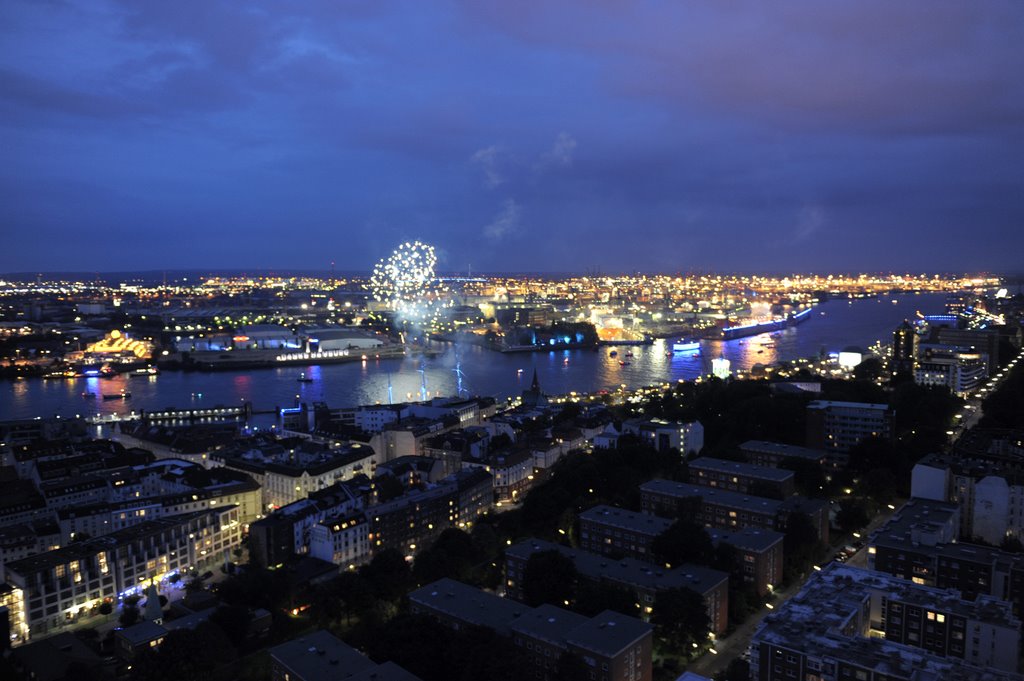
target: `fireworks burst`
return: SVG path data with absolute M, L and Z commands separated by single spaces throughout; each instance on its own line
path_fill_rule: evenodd
M 451 303 L 447 289 L 435 274 L 437 258 L 433 247 L 418 241 L 402 243 L 387 259 L 382 259 L 375 267 L 369 284 L 375 299 L 387 305 L 402 320 L 429 327 L 436 322 L 442 309 Z

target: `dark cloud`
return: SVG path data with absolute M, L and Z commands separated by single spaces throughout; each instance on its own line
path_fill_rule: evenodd
M 450 2 L 293 0 L 285 1 L 11 0 L 0 6 L 0 140 L 7 162 L 0 172 L 1 228 L 10 247 L 0 253 L 0 270 L 67 269 L 87 254 L 96 269 L 124 269 L 125 258 L 143 267 L 317 267 L 331 257 L 344 269 L 367 268 L 402 239 L 419 238 L 436 243 L 452 268 L 525 270 L 856 269 L 1019 268 L 1015 254 L 1024 250 L 1024 89 L 1019 76 L 1024 60 L 1024 4 L 1011 0 L 972 4 L 940 1 L 824 3 L 805 0 L 750 7 L 730 3 L 456 0 Z

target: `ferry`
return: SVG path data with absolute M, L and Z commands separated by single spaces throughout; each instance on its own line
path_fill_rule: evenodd
M 681 339 L 679 341 L 673 344 L 673 351 L 678 352 L 682 352 L 695 351 L 699 350 L 700 344 L 699 340 Z
M 128 374 L 131 376 L 150 376 L 159 374 L 159 368 L 150 366 L 152 367 L 138 368 L 134 369 Z
M 103 394 L 103 400 L 129 399 L 131 397 L 131 393 L 126 391 L 121 391 L 120 393 L 110 394 Z

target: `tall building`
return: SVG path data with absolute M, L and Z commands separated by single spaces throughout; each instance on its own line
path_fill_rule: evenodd
M 904 374 L 909 375 L 914 371 L 916 351 L 915 344 L 916 336 L 914 327 L 905 319 L 897 328 L 893 335 L 892 354 L 890 367 L 892 375 Z
M 833 465 L 838 467 L 845 464 L 848 452 L 861 441 L 869 437 L 892 438 L 894 412 L 885 404 L 817 400 L 807 404 L 806 447 L 824 450 L 830 454 Z

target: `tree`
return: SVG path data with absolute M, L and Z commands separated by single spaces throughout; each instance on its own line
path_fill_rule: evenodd
M 678 520 L 652 542 L 651 549 L 660 562 L 667 563 L 673 566 L 678 566 L 684 563 L 695 563 L 701 565 L 707 565 L 711 563 L 714 557 L 714 548 L 710 537 L 705 529 L 695 523 L 684 520 Z
M 132 678 L 141 681 L 176 681 L 183 678 L 192 681 L 207 681 L 216 677 L 214 673 L 219 666 L 234 659 L 236 654 L 225 634 L 215 623 L 203 622 L 194 630 L 182 629 L 171 631 L 166 635 L 157 651 L 147 651 L 133 663 Z
M 814 461 L 793 457 L 787 457 L 780 462 L 779 468 L 794 471 L 794 480 L 797 491 L 802 495 L 811 498 L 821 498 L 827 496 L 828 482 L 826 474 L 821 465 Z
M 522 587 L 525 604 L 535 607 L 545 603 L 563 606 L 566 601 L 572 603 L 575 599 L 576 586 L 578 575 L 574 562 L 556 549 L 534 553 L 528 560 L 524 570 Z
M 110 615 L 113 611 L 113 604 L 109 601 L 103 601 L 100 605 L 98 610 L 100 614 L 106 616 Z
M 226 605 L 217 608 L 210 616 L 209 621 L 219 626 L 234 648 L 241 649 L 247 640 L 251 617 L 247 607 Z
M 186 583 L 185 588 L 186 594 L 190 594 L 197 593 L 204 590 L 204 586 L 203 582 L 198 575 L 193 575 Z
M 416 583 L 423 585 L 444 577 L 448 577 L 465 582 L 473 583 L 475 568 L 481 559 L 476 545 L 470 535 L 456 528 L 448 528 L 442 532 L 435 542 L 417 555 L 413 568 L 413 576 Z
M 784 569 L 787 581 L 798 573 L 806 571 L 819 552 L 819 539 L 817 530 L 813 522 L 807 514 L 796 512 L 788 514 L 783 546 L 786 558 Z
M 411 572 L 408 564 L 401 553 L 393 549 L 387 549 L 376 554 L 369 564 L 363 566 L 360 570 L 360 575 L 368 581 L 372 588 L 375 595 L 382 600 L 395 601 L 407 593 L 411 584 Z
M 122 607 L 121 613 L 118 620 L 121 627 L 126 628 L 131 626 L 138 622 L 140 618 L 140 612 L 138 606 L 134 604 L 128 604 L 127 599 Z
M 883 373 L 884 368 L 881 360 L 876 357 L 868 357 L 854 368 L 853 373 L 855 379 L 863 381 L 873 381 L 879 378 Z
M 836 521 L 840 529 L 844 532 L 849 533 L 860 529 L 866 526 L 871 520 L 871 514 L 867 503 L 861 500 L 848 498 L 841 501 L 841 507 L 836 516 Z
M 651 621 L 655 628 L 655 635 L 669 647 L 677 649 L 689 649 L 693 643 L 702 644 L 707 640 L 710 627 L 710 622 L 703 599 L 699 594 L 686 587 L 661 591 L 656 595 Z

